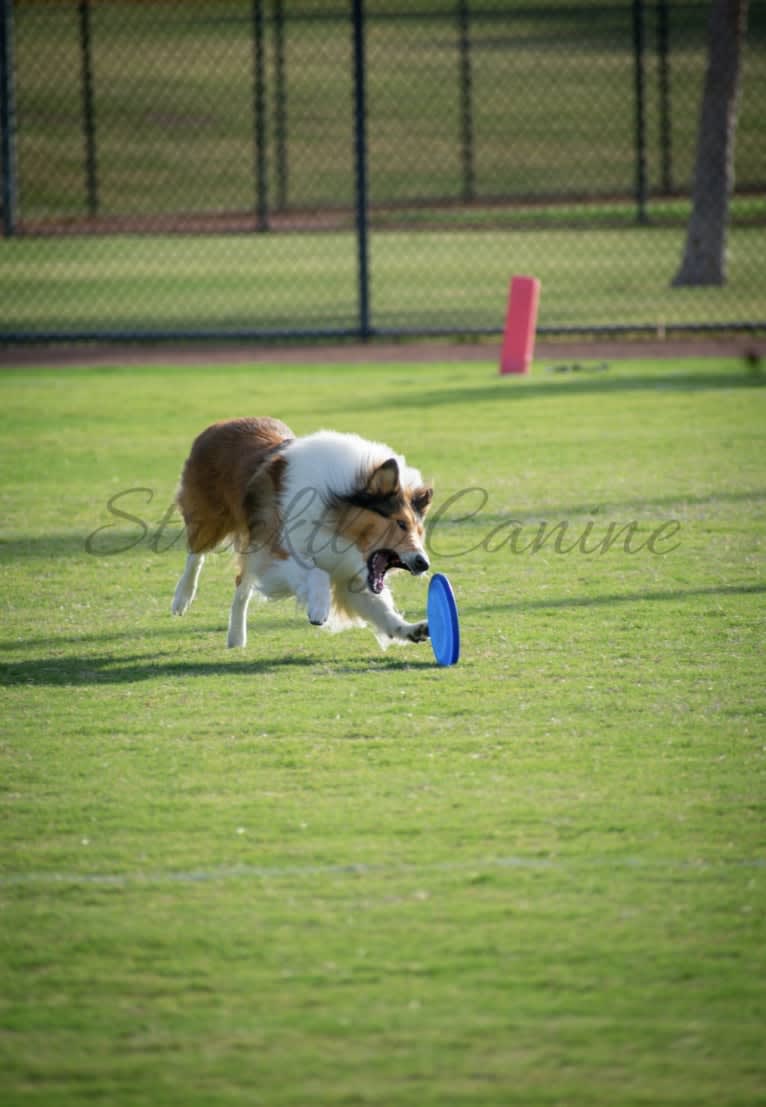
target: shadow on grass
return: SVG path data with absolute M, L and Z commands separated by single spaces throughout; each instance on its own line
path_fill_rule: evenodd
M 178 637 L 178 650 L 188 648 L 206 634 L 217 635 L 221 643 L 226 642 L 227 626 L 225 614 L 220 622 L 203 624 L 193 621 L 193 616 L 184 619 L 172 618 L 168 612 L 167 619 L 150 627 L 138 625 L 106 632 L 59 634 L 53 629 L 49 634 L 10 640 L 0 641 L 0 653 L 10 654 L 27 652 L 40 648 L 72 646 L 88 647 L 137 640 L 149 644 L 150 640 L 158 638 L 165 639 Z M 259 611 L 255 617 L 258 621 L 257 625 L 251 624 L 251 634 L 256 635 L 259 631 L 280 630 L 284 628 L 284 622 L 277 618 L 265 618 Z
M 55 559 L 82 555 L 86 556 L 86 534 L 79 532 L 52 532 L 39 535 L 22 535 L 16 538 L 0 540 L 0 559 L 8 563 L 29 558 L 48 558 Z M 179 564 L 182 568 L 183 558 L 179 558 Z
M 96 655 L 86 657 L 25 660 L 0 665 L 0 684 L 13 685 L 81 686 L 135 683 L 148 680 L 216 676 L 255 676 L 283 669 L 308 668 L 318 664 L 318 659 L 311 657 L 297 657 L 243 658 L 218 661 L 206 661 L 177 659 L 171 660 L 161 656 L 141 655 L 118 657 L 111 655 Z
M 597 516 L 604 521 L 627 512 L 637 512 L 645 517 L 655 511 L 665 516 L 675 511 L 684 511 L 698 507 L 714 508 L 719 505 L 747 503 L 766 500 L 766 489 L 736 492 L 715 492 L 687 495 L 682 493 L 649 499 L 636 499 L 620 501 L 600 500 L 595 496 L 591 502 L 553 506 L 544 502 L 533 508 L 518 509 L 512 506 L 502 511 L 486 511 L 481 503 L 481 489 L 473 487 L 444 498 L 454 515 L 446 514 L 434 524 L 432 515 L 427 522 L 427 530 L 446 525 L 457 526 L 467 523 L 489 527 L 513 522 L 524 523 L 536 523 Z M 438 504 L 433 510 L 438 513 Z
M 154 549 L 151 543 L 155 534 L 148 522 L 144 522 L 146 533 L 116 529 L 109 535 L 111 547 L 106 544 L 89 549 L 88 541 L 99 528 L 95 526 L 93 532 L 75 531 L 54 531 L 37 535 L 22 534 L 17 537 L 0 540 L 0 560 L 7 563 L 25 559 L 82 557 L 92 562 L 118 562 L 132 555 L 158 557 L 173 565 L 176 572 L 172 587 L 183 568 L 186 555 L 185 547 L 181 544 L 166 544 Z M 228 557 L 233 567 L 234 560 L 230 550 L 213 552 L 210 557 Z
M 763 387 L 766 383 L 766 375 L 756 371 L 708 372 L 700 370 L 680 372 L 661 376 L 651 375 L 611 376 L 604 372 L 593 376 L 571 375 L 533 380 L 523 378 L 515 380 L 497 379 L 483 386 L 472 384 L 409 394 L 402 398 L 402 406 L 417 408 L 431 408 L 443 405 L 502 401 L 515 402 L 532 399 L 557 398 L 561 396 L 614 395 L 635 392 L 689 392 Z M 356 401 L 350 410 L 361 410 L 362 406 Z
M 382 656 L 337 664 L 330 657 L 312 656 L 276 656 L 266 657 L 233 655 L 227 651 L 227 657 L 219 661 L 169 658 L 164 655 L 139 654 L 121 657 L 110 654 L 64 658 L 25 659 L 0 664 L 0 686 L 43 686 L 72 687 L 128 684 L 157 679 L 167 680 L 176 678 L 243 676 L 250 678 L 285 670 L 314 668 L 329 674 L 356 674 L 436 668 L 435 661 Z
M 439 667 L 431 656 L 429 647 L 424 644 L 420 647 L 428 650 L 428 659 L 417 658 L 410 654 L 405 657 L 398 656 L 394 657 L 390 655 L 360 659 L 354 662 L 336 662 L 328 661 L 323 664 L 332 670 L 332 675 L 358 675 L 391 672 L 434 670 Z M 405 646 L 408 650 L 413 647 Z
M 622 604 L 650 603 L 680 601 L 691 598 L 725 596 L 738 596 L 756 595 L 766 593 L 766 584 L 718 586 L 688 589 L 671 589 L 659 591 L 634 592 L 591 596 L 582 596 L 527 600 L 514 600 L 506 603 L 500 602 L 484 605 L 461 605 L 462 610 L 468 612 L 492 612 L 500 610 L 522 613 L 538 611 L 611 606 Z
M 543 507 L 527 514 L 530 519 L 540 519 L 545 515 L 558 517 L 590 515 L 597 510 L 600 515 L 613 514 L 628 511 L 638 511 L 647 512 L 655 509 L 666 511 L 673 508 L 685 509 L 703 506 L 715 507 L 720 504 L 735 504 L 766 499 L 766 489 L 757 489 L 750 491 L 713 491 L 709 493 L 685 495 L 682 493 L 648 499 L 636 499 L 617 502 L 606 501 L 599 503 L 569 505 L 557 508 Z
M 22 535 L 13 539 L 0 540 L 0 559 L 10 563 L 23 560 L 56 559 L 83 556 L 92 561 L 117 563 L 132 556 L 152 556 L 168 562 L 167 592 L 171 595 L 183 567 L 185 552 L 179 547 L 153 549 L 146 537 L 137 539 L 126 532 L 116 530 L 113 539 L 117 553 L 88 553 L 86 546 L 88 535 L 83 532 L 55 532 L 38 535 Z M 686 495 L 682 493 L 647 499 L 634 499 L 622 501 L 600 501 L 554 506 L 543 504 L 533 509 L 517 510 L 511 507 L 507 511 L 494 513 L 478 510 L 472 522 L 491 524 L 506 521 L 511 518 L 521 521 L 541 520 L 553 516 L 560 519 L 598 513 L 603 516 L 629 510 L 647 512 L 652 510 L 747 502 L 766 499 L 766 488 L 750 491 L 713 491 L 709 493 Z M 211 559 L 221 557 L 228 558 L 233 570 L 234 563 L 230 550 L 221 550 L 207 556 Z M 448 518 L 441 523 L 458 523 L 463 520 Z M 459 503 L 454 510 L 459 513 L 463 505 Z M 465 506 L 467 511 L 474 505 L 469 501 Z M 467 491 L 474 494 L 476 490 L 472 485 Z

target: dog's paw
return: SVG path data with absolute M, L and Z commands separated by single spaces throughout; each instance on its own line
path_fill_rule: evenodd
M 188 590 L 180 584 L 179 585 L 174 595 L 171 606 L 171 610 L 172 614 L 180 616 L 184 615 L 189 609 L 195 597 L 195 590 Z
M 330 616 L 332 596 L 329 576 L 321 569 L 314 567 L 307 575 L 307 612 L 310 623 L 316 626 L 322 626 L 327 622 Z
M 310 623 L 314 626 L 322 626 L 326 624 L 330 615 L 330 606 L 329 597 L 325 600 L 323 596 L 310 605 L 308 611 L 308 618 Z
M 406 638 L 413 642 L 421 642 L 429 639 L 429 627 L 427 621 L 423 621 L 409 626 Z
M 227 636 L 227 648 L 245 648 L 247 641 L 246 629 L 239 627 L 231 627 L 230 625 Z
M 307 614 L 310 623 L 315 626 L 322 626 L 326 624 L 330 616 L 330 602 L 328 597 L 326 601 L 323 598 L 309 606 Z

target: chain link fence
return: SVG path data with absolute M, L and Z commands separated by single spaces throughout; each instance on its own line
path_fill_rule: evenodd
M 766 324 L 766 2 L 752 0 L 744 49 L 736 149 L 736 186 L 730 206 L 728 279 L 723 287 L 673 288 L 688 223 L 700 102 L 708 45 L 708 4 L 689 0 L 365 0 L 2 0 L 2 238 L 0 242 L 0 341 L 138 337 L 250 337 L 409 334 L 494 334 L 502 328 L 509 276 L 530 273 L 541 278 L 540 333 L 763 328 Z

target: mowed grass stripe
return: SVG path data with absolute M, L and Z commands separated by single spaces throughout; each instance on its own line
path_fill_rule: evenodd
M 339 864 L 321 866 L 263 867 L 244 865 L 185 871 L 140 871 L 117 873 L 16 872 L 0 875 L 0 887 L 41 884 L 111 886 L 213 883 L 237 880 L 299 880 L 303 878 L 335 878 L 339 876 L 358 877 L 384 875 L 395 878 L 445 872 L 471 872 L 478 876 L 486 869 L 606 869 L 642 867 L 647 863 L 638 857 L 571 859 L 518 857 L 485 857 L 453 863 L 447 862 L 421 866 L 402 865 L 389 867 L 359 864 Z M 718 868 L 766 868 L 766 857 L 678 862 L 677 859 L 652 858 L 653 867 L 680 870 Z

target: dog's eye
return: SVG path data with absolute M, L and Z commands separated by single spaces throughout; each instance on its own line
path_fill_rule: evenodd
M 397 520 L 397 524 L 399 528 L 403 531 L 407 531 L 407 523 L 401 520 Z

